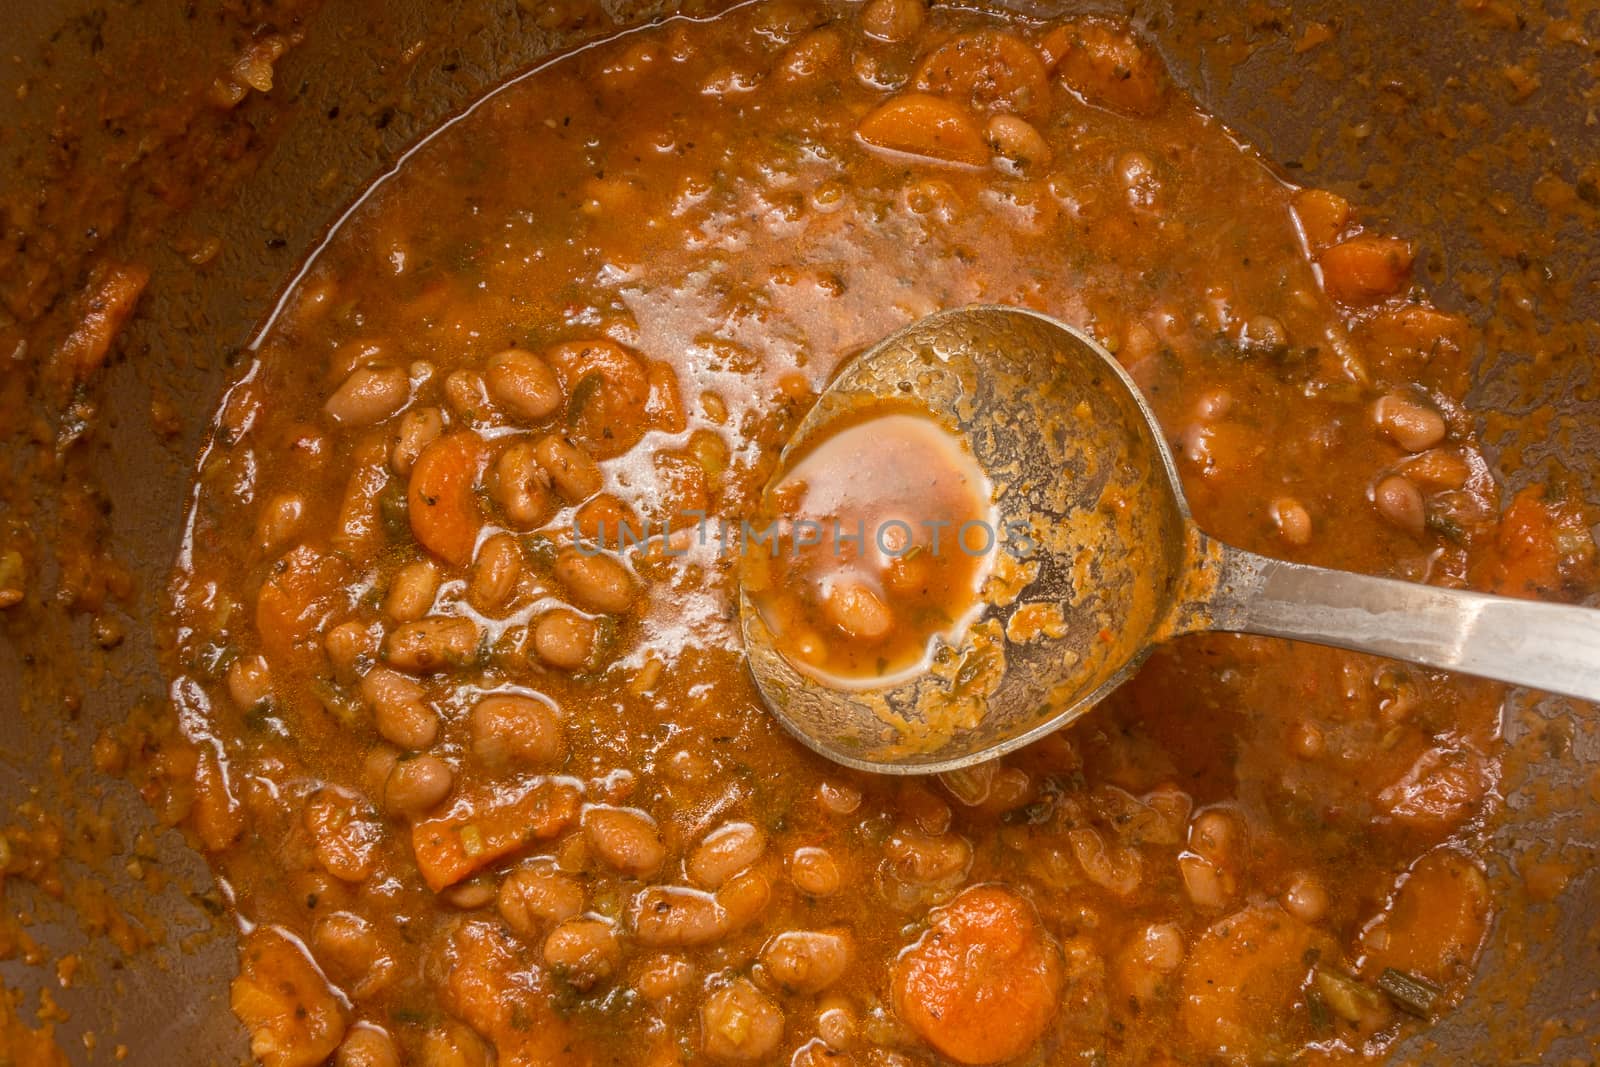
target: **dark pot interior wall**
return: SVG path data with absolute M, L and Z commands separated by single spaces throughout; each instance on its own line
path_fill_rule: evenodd
M 161 686 L 149 624 L 177 541 L 189 463 L 231 362 L 283 282 L 341 208 L 415 138 L 497 82 L 551 51 L 660 13 L 639 4 L 467 2 L 94 3 L 11 4 L 0 82 L 0 205 L 6 230 L 0 289 L 13 298 L 30 259 L 18 250 L 26 204 L 54 202 L 59 277 L 54 305 L 29 321 L 14 300 L 0 307 L 0 409 L 31 412 L 1 427 L 0 533 L 32 532 L 30 599 L 0 614 L 0 823 L 37 828 L 40 813 L 63 813 L 76 858 L 61 865 L 68 905 L 28 881 L 6 880 L 6 911 L 33 919 L 26 933 L 45 947 L 43 966 L 16 954 L 0 963 L 0 976 L 31 1014 L 46 987 L 65 1015 L 57 1036 L 74 1061 L 100 1062 L 125 1042 L 130 1065 L 239 1060 L 245 1047 L 225 1003 L 234 954 L 202 864 L 174 832 L 160 832 L 134 784 L 89 770 L 99 732 L 159 705 Z M 1425 244 L 1422 267 L 1441 299 L 1486 324 L 1486 351 L 1477 395 L 1509 485 L 1540 475 L 1550 456 L 1564 457 L 1588 487 L 1600 466 L 1593 360 L 1599 350 L 1595 127 L 1600 101 L 1600 7 L 1575 1 L 1566 17 L 1436 0 L 1229 7 L 1166 0 L 1136 5 L 1186 85 L 1295 180 L 1331 186 Z M 1508 905 L 1473 998 L 1409 1056 L 1426 1062 L 1465 1063 L 1482 1033 L 1525 1033 L 1529 1061 L 1584 1054 L 1600 1008 L 1591 1001 L 1600 878 L 1586 871 L 1600 800 L 1600 733 L 1590 712 L 1548 707 L 1509 714 L 1511 811 L 1500 834 Z M 55 397 L 44 364 L 91 266 L 106 255 L 150 266 L 153 279 L 109 366 L 75 396 Z M 53 595 L 64 580 L 49 548 L 88 535 L 128 572 L 127 590 L 97 613 Z M 277 65 L 274 89 L 228 112 L 194 101 L 252 39 L 276 33 L 295 43 Z M 129 915 L 165 930 L 159 944 L 126 955 L 76 901 L 101 882 Z M 1579 872 L 1552 900 L 1534 900 L 1515 875 L 1549 843 L 1563 846 Z M 79 980 L 60 989 L 53 962 L 73 952 L 85 959 Z M 1335 31 L 1329 42 L 1298 52 L 1315 23 Z M 1533 434 L 1528 414 L 1543 404 L 1554 417 Z M 197 268 L 207 238 L 217 238 L 215 258 Z M 98 1052 L 86 1055 L 83 1032 L 94 1031 Z M 1013 4 L 1044 12 L 1069 5 Z

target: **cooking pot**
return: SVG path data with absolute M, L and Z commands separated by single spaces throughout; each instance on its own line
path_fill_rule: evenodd
M 95 743 L 109 727 L 158 735 L 167 716 L 152 622 L 180 536 L 192 458 L 233 361 L 291 273 L 350 201 L 422 134 L 506 78 L 557 52 L 682 9 L 701 14 L 715 5 L 592 0 L 389 0 L 33 0 L 4 12 L 10 61 L 0 71 L 0 361 L 0 553 L 16 551 L 26 598 L 0 611 L 0 822 L 6 830 L 2 980 L 27 1025 L 50 1024 L 68 1061 L 164 1065 L 244 1059 L 245 1040 L 225 1001 L 235 964 L 232 920 L 198 857 L 152 812 L 116 746 Z M 1577 0 L 1543 10 L 1500 0 L 1298 0 L 1279 7 L 1157 0 L 1128 5 L 1017 0 L 1012 6 L 1044 16 L 1075 10 L 1128 12 L 1152 32 L 1182 84 L 1292 179 L 1335 189 L 1370 207 L 1382 229 L 1423 240 L 1419 271 L 1441 306 L 1472 316 L 1484 331 L 1473 403 L 1503 483 L 1512 490 L 1559 464 L 1600 504 L 1600 399 L 1592 368 L 1600 343 L 1600 165 L 1593 153 L 1600 96 L 1600 7 Z M 1404 1063 L 1592 1062 L 1600 1023 L 1600 873 L 1600 726 L 1592 708 L 1513 696 L 1504 714 L 1508 754 L 1490 872 L 1501 908 L 1475 984 L 1459 1009 L 1398 1052 Z M 133 317 L 104 355 L 68 335 L 110 263 L 147 266 L 151 277 Z M 0 1027 L 0 1061 L 45 1062 Z

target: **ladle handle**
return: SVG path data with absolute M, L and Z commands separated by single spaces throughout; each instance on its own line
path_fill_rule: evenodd
M 1488 595 L 1282 562 L 1212 542 L 1218 580 L 1197 628 L 1282 637 L 1376 654 L 1421 665 L 1455 671 L 1593 701 L 1600 701 L 1600 610 Z

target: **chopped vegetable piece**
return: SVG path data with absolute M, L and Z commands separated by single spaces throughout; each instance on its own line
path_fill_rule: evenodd
M 1416 1016 L 1426 1018 L 1431 1017 L 1441 992 L 1437 987 L 1415 975 L 1393 968 L 1387 968 L 1380 974 L 1377 985 L 1403 1009 Z
M 555 837 L 576 820 L 579 808 L 579 791 L 576 784 L 565 780 L 537 777 L 509 785 L 458 795 L 443 813 L 415 822 L 411 839 L 419 868 L 429 886 L 436 892 L 455 884 L 483 867 L 536 841 Z
M 424 449 L 414 464 L 408 488 L 407 511 L 411 529 L 419 542 L 449 563 L 464 567 L 470 563 L 482 523 L 474 488 L 485 458 L 484 444 L 475 433 L 464 431 L 437 440 Z

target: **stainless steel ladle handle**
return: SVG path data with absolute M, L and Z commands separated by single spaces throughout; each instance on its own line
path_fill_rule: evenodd
M 1208 629 L 1288 638 L 1363 652 L 1600 702 L 1600 610 L 1490 595 L 1386 579 L 1278 561 L 1212 541 L 1207 547 L 1218 571 L 1216 585 L 1191 629 Z

